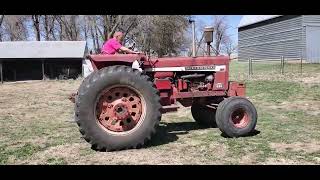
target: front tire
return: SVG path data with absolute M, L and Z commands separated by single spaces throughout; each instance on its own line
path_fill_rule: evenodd
M 153 87 L 153 83 L 150 81 L 148 76 L 142 74 L 138 71 L 126 66 L 111 66 L 92 73 L 89 77 L 84 80 L 79 89 L 75 107 L 76 117 L 76 121 L 79 126 L 79 129 L 85 140 L 91 144 L 93 149 L 110 151 L 142 147 L 151 137 L 155 132 L 161 118 L 160 108 L 161 110 L 160 99 L 157 89 Z
M 257 112 L 254 106 L 248 99 L 241 97 L 229 97 L 221 102 L 218 106 L 216 114 L 216 118 L 217 126 L 219 127 L 220 131 L 227 135 L 229 137 L 237 137 L 249 135 L 250 133 L 254 131 L 257 121 Z

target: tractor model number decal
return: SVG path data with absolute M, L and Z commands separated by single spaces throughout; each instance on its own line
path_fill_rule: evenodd
M 184 68 L 186 69 L 184 70 L 214 70 L 215 68 L 215 66 L 189 66 Z
M 150 68 L 146 68 L 145 71 L 165 72 L 171 71 L 175 72 L 182 71 L 224 71 L 226 70 L 226 66 L 224 65 L 211 65 L 209 66 L 198 66 L 176 67 L 160 67 Z

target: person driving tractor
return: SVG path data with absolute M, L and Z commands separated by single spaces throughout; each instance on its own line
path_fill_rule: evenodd
M 123 34 L 122 32 L 115 32 L 113 36 L 113 38 L 111 38 L 105 42 L 102 48 L 102 54 L 116 54 L 122 52 L 123 52 L 131 54 L 139 54 L 142 52 L 138 52 L 130 50 L 130 49 L 123 46 L 122 45 L 121 43 L 124 35 Z

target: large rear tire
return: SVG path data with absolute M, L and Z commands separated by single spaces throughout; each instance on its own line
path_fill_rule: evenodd
M 102 69 L 93 73 L 83 81 L 78 91 L 78 95 L 75 100 L 75 105 L 76 121 L 79 126 L 79 129 L 85 140 L 91 144 L 93 149 L 104 151 L 110 151 L 142 147 L 151 137 L 156 132 L 156 128 L 161 118 L 160 108 L 161 110 L 160 99 L 157 89 L 153 85 L 148 76 L 142 74 L 138 71 L 126 66 L 110 66 Z
M 193 117 L 195 121 L 201 125 L 208 127 L 216 127 L 216 121 L 215 119 L 216 109 L 210 108 L 205 105 L 204 105 L 194 102 L 191 107 L 191 112 Z
M 217 125 L 219 128 L 221 132 L 222 132 L 229 137 L 237 137 L 249 135 L 250 133 L 254 131 L 257 121 L 257 112 L 254 106 L 248 99 L 241 97 L 229 97 L 221 102 L 218 106 L 216 114 L 216 119 Z

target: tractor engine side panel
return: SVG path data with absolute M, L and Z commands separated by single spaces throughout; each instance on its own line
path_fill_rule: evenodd
M 218 57 L 198 57 L 194 58 L 190 57 L 166 58 L 151 59 L 151 61 L 144 62 L 144 69 L 149 76 L 154 79 L 154 83 L 158 89 L 162 100 L 162 105 L 169 105 L 175 103 L 176 100 L 181 101 L 186 101 L 191 98 L 219 96 L 227 96 L 229 72 L 229 57 L 220 56 Z
M 168 79 L 156 79 L 155 78 L 154 83 L 156 87 L 159 91 L 160 98 L 161 98 L 160 102 L 162 106 L 170 105 L 175 103 L 175 100 L 172 95 L 173 95 L 173 91 L 172 82 Z
M 204 74 L 206 78 L 210 73 L 214 78 L 213 84 L 207 84 L 207 90 L 221 91 L 225 91 L 228 89 L 229 69 L 229 57 L 223 56 L 218 56 L 214 57 L 187 57 L 165 58 L 158 58 L 149 60 L 144 62 L 144 67 L 147 72 L 153 72 L 156 74 L 173 72 L 175 75 L 174 80 L 178 82 L 176 85 L 180 92 L 181 89 L 186 90 L 187 84 L 189 85 L 186 79 L 192 78 L 193 80 L 189 80 L 192 86 L 194 79 L 196 82 L 197 74 Z M 184 77 L 180 78 L 182 75 L 187 77 Z M 204 83 L 204 79 L 200 81 Z M 192 91 L 192 89 L 188 89 L 188 91 Z M 201 85 L 206 87 L 206 84 Z M 189 77 L 187 76 L 195 76 L 193 77 Z

